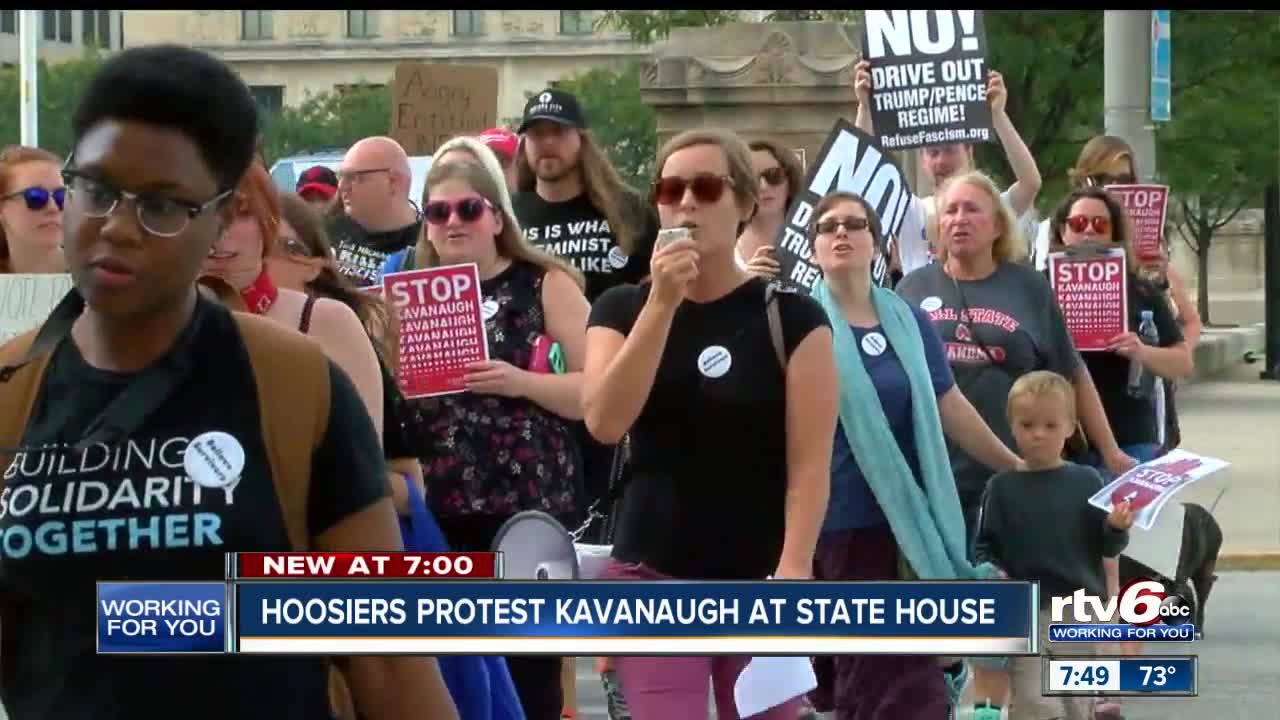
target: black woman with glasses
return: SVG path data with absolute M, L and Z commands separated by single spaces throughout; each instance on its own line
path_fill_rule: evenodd
M 126 50 L 109 58 L 91 79 L 71 118 L 73 152 L 66 169 L 65 252 L 74 287 L 39 329 L 0 345 L 0 451 L 5 457 L 4 497 L 23 498 L 57 490 L 59 501 L 7 503 L 0 519 L 0 604 L 3 703 L 10 718 L 130 718 L 160 710 L 195 718 L 267 717 L 302 720 L 330 716 L 329 669 L 341 668 L 363 718 L 458 717 L 433 657 L 304 658 L 118 657 L 96 654 L 96 581 L 222 581 L 228 551 L 399 551 L 403 546 L 377 435 L 350 379 L 313 343 L 291 329 L 248 313 L 231 311 L 197 291 L 197 277 L 214 243 L 235 217 L 233 194 L 251 163 L 259 130 L 253 96 L 233 70 L 212 56 L 185 47 L 159 45 Z
M 594 303 L 588 333 L 583 405 L 588 430 L 600 441 L 614 444 L 629 431 L 632 469 L 623 494 L 611 559 L 604 576 L 618 580 L 811 578 L 814 551 L 827 503 L 837 395 L 831 333 L 823 310 L 810 297 L 776 290 L 738 265 L 734 253 L 740 225 L 752 217 L 760 193 L 748 146 L 730 131 L 703 129 L 678 134 L 660 150 L 652 195 L 662 226 L 652 260 L 649 283 L 611 288 Z M 631 715 L 638 718 L 706 718 L 708 690 L 712 687 L 719 719 L 738 718 L 733 686 L 750 657 L 626 657 L 613 659 Z M 753 718 L 798 718 L 800 697 Z
M 66 190 L 60 172 L 61 160 L 51 153 L 38 148 L 14 145 L 0 150 L 0 273 L 63 273 L 66 266 L 62 251 L 63 212 Z

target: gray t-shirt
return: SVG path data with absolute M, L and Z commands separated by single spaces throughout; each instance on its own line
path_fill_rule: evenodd
M 1001 263 L 993 274 L 979 281 L 954 281 L 939 263 L 926 266 L 904 277 L 895 290 L 906 300 L 927 312 L 943 343 L 958 386 L 993 431 L 1010 447 L 1015 447 L 1006 415 L 1007 396 L 1015 379 L 1034 370 L 1047 369 L 1071 378 L 1080 361 L 1048 280 L 1031 267 L 1016 263 Z M 993 472 L 951 445 L 951 460 L 962 504 L 975 505 Z

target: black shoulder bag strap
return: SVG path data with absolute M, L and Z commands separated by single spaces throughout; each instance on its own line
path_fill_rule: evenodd
M 570 533 L 575 542 L 579 541 L 597 520 L 605 520 L 604 536 L 607 541 L 611 541 L 615 527 L 615 509 L 625 492 L 630 476 L 624 471 L 630 459 L 630 433 L 626 433 L 615 448 L 611 465 L 607 493 L 601 498 L 596 500 L 588 509 L 586 519 L 578 528 Z M 771 343 L 784 374 L 784 383 L 787 364 L 782 321 L 774 285 L 770 284 L 766 289 L 765 308 Z

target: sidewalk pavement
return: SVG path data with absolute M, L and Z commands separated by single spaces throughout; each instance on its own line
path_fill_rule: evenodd
M 1210 506 L 1225 535 L 1218 562 L 1218 569 L 1280 569 L 1280 381 L 1259 380 L 1260 363 L 1249 365 L 1241 362 L 1242 352 L 1233 352 L 1234 364 L 1218 367 L 1206 378 L 1197 367 L 1197 380 L 1178 389 L 1176 399 L 1184 449 L 1228 461 L 1232 465 L 1223 471 L 1223 482 L 1210 482 L 1201 487 L 1194 485 L 1179 493 L 1179 500 Z M 1240 341 L 1238 337 L 1223 341 L 1234 346 Z M 1215 350 L 1213 358 L 1227 351 Z M 1223 334 L 1215 331 L 1214 338 Z

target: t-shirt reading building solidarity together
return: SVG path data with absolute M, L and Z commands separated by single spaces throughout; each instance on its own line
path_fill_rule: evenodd
M 668 576 L 696 579 L 764 578 L 775 570 L 782 548 L 787 477 L 784 369 L 780 367 L 768 327 L 765 302 L 766 282 L 755 277 L 718 300 L 706 303 L 684 302 L 677 309 L 648 400 L 631 431 L 632 475 L 624 496 L 615 536 L 614 557 L 626 562 L 641 562 Z M 647 299 L 650 284 L 619 287 L 606 292 L 593 306 L 588 326 L 609 327 L 627 336 Z M 787 358 L 816 327 L 829 326 L 824 310 L 808 296 L 779 292 L 777 296 Z
M 1008 447 L 1015 447 L 1006 413 L 1007 397 L 1015 379 L 1033 370 L 1048 369 L 1070 378 L 1080 361 L 1048 281 L 1032 268 L 1013 262 L 1000 263 L 992 275 L 977 281 L 956 281 L 944 272 L 942 264 L 931 264 L 906 276 L 895 289 L 905 300 L 927 312 L 943 343 L 958 386 L 992 430 Z M 993 472 L 952 445 L 951 460 L 962 504 L 973 509 Z
M 630 194 L 624 196 L 626 217 L 635 218 L 633 229 L 637 245 L 629 255 L 618 243 L 616 231 L 601 212 L 593 206 L 587 194 L 562 202 L 546 202 L 535 190 L 517 193 L 513 198 L 513 208 L 529 242 L 547 252 L 566 260 L 584 274 L 586 281 L 585 295 L 592 303 L 606 290 L 620 284 L 635 284 L 649 274 L 649 266 L 658 230 L 657 215 L 637 196 Z
M 377 284 L 380 280 L 382 269 L 389 256 L 415 244 L 419 236 L 422 222 L 421 217 L 413 223 L 404 227 L 382 232 L 371 232 L 343 213 L 330 218 L 328 229 L 330 239 L 339 272 L 359 288 Z
M 0 502 L 0 596 L 3 600 L 2 659 L 4 702 L 13 718 L 135 718 L 155 712 L 205 718 L 259 717 L 309 719 L 329 716 L 325 665 L 319 657 L 190 657 L 177 661 L 160 657 L 117 657 L 96 655 L 96 580 L 222 580 L 227 551 L 291 551 L 268 459 L 254 373 L 234 319 L 224 308 L 201 298 L 190 325 L 165 362 L 133 374 L 112 373 L 89 366 L 72 340 L 63 340 L 51 358 L 22 443 L 23 448 L 5 472 Z M 317 535 L 386 495 L 384 460 L 371 422 L 349 378 L 330 363 L 330 413 L 325 437 L 314 455 L 307 513 L 310 534 Z M 82 452 L 74 450 L 89 424 L 130 384 L 147 374 L 185 365 L 190 369 L 169 396 L 127 440 L 115 446 L 91 445 Z M 183 461 L 193 441 L 208 443 L 211 432 L 223 433 L 213 450 L 240 445 L 244 459 L 238 481 L 201 485 L 190 478 Z

